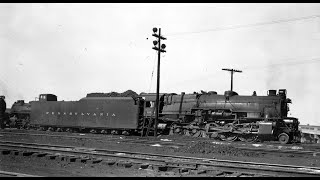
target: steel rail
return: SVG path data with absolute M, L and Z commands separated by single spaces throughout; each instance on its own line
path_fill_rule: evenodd
M 262 163 L 248 162 L 239 161 L 223 160 L 204 158 L 200 158 L 181 156 L 177 156 L 158 154 L 147 153 L 133 152 L 123 151 L 119 151 L 104 149 L 83 148 L 68 146 L 61 146 L 57 149 L 57 145 L 39 144 L 32 143 L 34 145 L 30 145 L 31 143 L 21 143 L 15 142 L 10 144 L 10 142 L 5 142 L 1 141 L 0 147 L 10 147 L 14 149 L 28 149 L 45 151 L 58 152 L 69 153 L 69 155 L 76 154 L 89 155 L 93 155 L 101 157 L 111 157 L 123 159 L 130 159 L 145 160 L 155 162 L 160 162 L 165 164 L 176 163 L 192 165 L 196 167 L 203 166 L 225 168 L 230 169 L 236 169 L 244 171 L 262 171 L 265 173 L 273 174 L 276 173 L 289 175 L 302 176 L 310 175 L 313 176 L 320 176 L 320 168 L 316 167 L 300 166 L 287 165 Z M 103 152 L 108 152 L 108 154 Z
M 64 135 L 44 134 L 37 134 L 21 133 L 1 132 L 0 133 L 1 134 L 6 134 L 21 135 L 42 136 L 56 137 L 71 138 L 76 138 L 93 139 L 97 139 L 107 141 L 116 141 L 134 144 L 141 144 L 148 145 L 157 143 L 163 145 L 168 145 L 182 146 L 188 144 L 186 143 L 181 143 L 161 141 L 154 141 L 139 139 L 130 139 L 110 138 L 106 139 L 103 137 L 86 137 L 74 135 L 75 136 Z M 320 151 L 312 151 L 298 150 L 278 149 L 255 148 L 242 147 L 238 146 L 234 146 L 234 148 L 236 148 L 247 151 L 252 151 L 256 152 L 256 151 L 268 153 L 278 153 L 288 155 L 292 154 L 295 155 L 300 155 L 307 156 L 305 155 L 312 156 L 317 156 L 317 154 L 320 154 Z
M 5 171 L 0 170 L 0 176 L 6 176 L 21 177 L 43 177 L 41 176 L 28 174 L 20 173 Z
M 281 149 L 272 149 L 260 148 L 256 148 L 240 147 L 235 147 L 242 150 L 251 151 L 256 151 L 270 153 L 270 152 L 275 153 L 284 153 L 288 155 L 289 154 L 295 154 L 306 155 L 310 155 L 314 156 L 318 154 L 320 154 L 320 151 L 313 151 L 297 150 Z

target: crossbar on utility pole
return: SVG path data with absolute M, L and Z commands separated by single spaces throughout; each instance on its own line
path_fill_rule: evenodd
M 231 91 L 233 91 L 233 73 L 236 72 L 241 72 L 239 73 L 243 72 L 241 70 L 229 69 L 221 69 L 223 70 L 232 72 L 231 73 Z

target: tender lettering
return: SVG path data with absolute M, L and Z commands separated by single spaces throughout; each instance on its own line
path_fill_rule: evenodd
M 62 112 L 55 112 L 53 111 L 51 112 L 48 111 L 44 113 L 47 115 L 56 115 L 54 114 L 60 115 L 60 114 L 72 116 L 73 115 L 78 115 L 85 116 L 83 115 L 92 116 L 98 116 L 100 115 L 101 117 L 104 116 L 108 117 L 109 116 L 109 112 L 105 113 L 99 112 L 85 112 L 87 113 L 81 112 L 66 112 L 60 113 Z M 114 117 L 117 115 L 114 113 L 112 113 L 112 116 Z

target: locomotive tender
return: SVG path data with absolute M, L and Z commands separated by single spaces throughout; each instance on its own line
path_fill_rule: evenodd
M 40 100 L 31 102 L 31 106 L 30 125 L 56 128 L 63 128 L 67 127 L 72 128 L 82 128 L 80 129 L 89 128 L 94 130 L 115 129 L 121 129 L 128 130 L 137 128 L 139 107 L 134 99 L 130 97 L 89 97 L 83 98 L 78 101 L 44 101 L 45 97 L 49 94 L 42 94 Z
M 233 91 L 226 91 L 224 95 L 220 95 L 213 91 L 207 92 L 188 94 L 182 93 L 178 95 L 174 93 L 166 93 L 160 94 L 158 133 L 169 134 L 177 134 L 198 137 L 206 137 L 217 138 L 222 140 L 233 141 L 238 139 L 243 141 L 266 140 L 278 140 L 284 144 L 299 140 L 300 133 L 298 129 L 299 122 L 297 118 L 287 117 L 289 109 L 288 104 L 292 101 L 286 97 L 286 89 L 280 89 L 277 94 L 276 90 L 269 90 L 267 96 L 242 96 Z M 147 134 L 154 129 L 155 106 L 156 93 L 142 93 L 137 97 L 87 97 L 83 98 L 78 101 L 57 101 L 57 97 L 52 94 L 41 94 L 38 101 L 33 101 L 24 104 L 30 106 L 29 117 L 24 116 L 22 128 L 34 128 L 46 130 L 67 131 L 73 131 L 78 129 L 87 130 L 94 132 L 120 134 L 133 134 L 138 133 L 142 135 Z

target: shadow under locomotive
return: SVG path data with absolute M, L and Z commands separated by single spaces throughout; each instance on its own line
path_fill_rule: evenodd
M 166 93 L 160 94 L 159 113 L 159 123 L 157 124 L 158 134 L 177 134 L 196 137 L 200 137 L 215 138 L 228 141 L 232 141 L 239 140 L 243 141 L 270 140 L 278 140 L 283 144 L 300 141 L 300 132 L 298 128 L 299 122 L 297 118 L 287 117 L 289 109 L 288 105 L 292 101 L 286 97 L 286 89 L 279 89 L 278 94 L 276 90 L 269 90 L 267 96 L 257 96 L 256 94 L 247 96 L 239 95 L 233 91 L 226 91 L 224 95 L 220 95 L 213 91 L 189 94 L 182 93 L 178 95 L 174 93 Z M 22 101 L 18 101 L 12 106 L 8 125 L 27 129 L 31 128 L 41 130 L 64 131 L 87 131 L 93 133 L 121 134 L 128 135 L 132 134 L 144 136 L 154 132 L 155 122 L 155 107 L 156 93 L 142 93 L 136 97 L 96 97 L 88 96 L 77 101 L 57 101 L 57 96 L 50 94 L 41 94 L 38 101 L 32 101 L 25 103 Z

